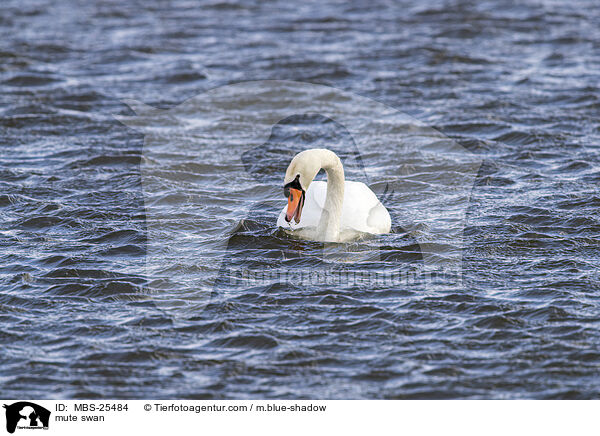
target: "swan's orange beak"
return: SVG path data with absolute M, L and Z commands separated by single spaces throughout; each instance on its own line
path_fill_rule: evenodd
M 293 217 L 297 224 L 300 222 L 301 215 L 304 202 L 304 192 L 305 191 L 293 188 L 290 188 L 289 191 L 287 212 L 286 213 L 286 222 L 290 222 Z

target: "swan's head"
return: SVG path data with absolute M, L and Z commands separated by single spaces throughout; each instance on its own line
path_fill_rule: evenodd
M 288 199 L 288 206 L 285 219 L 289 222 L 294 219 L 296 223 L 300 222 L 301 215 L 306 193 L 310 184 L 321 168 L 321 160 L 318 155 L 320 150 L 314 149 L 312 150 L 306 150 L 297 154 L 292 160 L 287 169 L 284 181 L 284 193 Z

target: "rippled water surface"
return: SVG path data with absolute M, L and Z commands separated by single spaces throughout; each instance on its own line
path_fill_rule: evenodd
M 600 7 L 596 1 L 392 2 L 233 2 L 7 1 L 0 10 L 0 387 L 3 397 L 120 398 L 595 398 L 600 395 L 599 231 Z M 438 158 L 465 165 L 457 156 L 446 156 L 447 146 L 410 153 L 387 140 L 377 118 L 366 124 L 368 148 L 358 144 L 349 127 L 318 113 L 298 114 L 277 121 L 263 143 L 251 143 L 227 134 L 225 115 L 202 105 L 204 92 L 244 80 L 296 80 L 331 87 L 389 105 L 416 120 L 408 139 L 431 138 L 424 125 L 453 140 L 479 162 L 466 203 L 463 243 L 441 229 L 453 226 L 440 211 L 455 204 L 457 192 L 442 189 L 454 172 L 441 173 Z M 349 178 L 369 183 L 392 214 L 394 233 L 334 247 L 293 239 L 275 227 L 277 213 L 285 203 L 281 190 L 284 171 L 293 153 L 309 147 L 328 147 L 341 154 Z M 391 285 L 375 281 L 239 280 L 233 271 L 317 272 L 324 266 L 354 274 L 417 270 L 428 262 L 440 262 L 461 255 L 462 281 L 445 278 L 432 283 L 417 279 Z M 114 118 L 135 116 L 125 100 L 134 99 L 167 112 L 181 106 L 188 122 L 198 127 L 209 112 L 222 126 L 181 134 L 163 112 L 155 112 L 153 141 Z M 291 104 L 269 91 L 254 100 L 223 92 L 218 108 L 235 110 L 238 120 Z M 311 106 L 319 96 L 298 93 L 292 104 Z M 357 111 L 350 98 L 344 110 Z M 288 81 L 285 92 L 298 91 Z

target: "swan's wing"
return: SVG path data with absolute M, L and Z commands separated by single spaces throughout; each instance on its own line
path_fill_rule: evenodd
M 371 189 L 363 183 L 359 182 L 346 181 L 345 187 L 343 213 L 342 218 L 342 228 L 350 228 L 358 231 L 377 234 L 389 232 L 391 227 L 391 219 L 389 213 Z
M 391 229 L 391 218 L 389 213 L 385 207 L 382 203 L 378 201 L 378 203 L 370 209 L 367 218 L 367 224 L 370 229 L 370 232 L 376 234 L 382 234 L 389 233 Z

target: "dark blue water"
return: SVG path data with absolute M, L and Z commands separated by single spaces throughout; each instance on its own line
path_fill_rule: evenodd
M 595 2 L 430 1 L 426 2 L 206 2 L 32 1 L 4 1 L 0 14 L 0 393 L 7 398 L 564 398 L 597 398 L 600 393 L 600 219 L 600 157 L 600 6 Z M 277 121 L 263 143 L 247 143 L 227 130 L 231 120 L 216 129 L 183 133 L 158 116 L 145 123 L 158 128 L 152 139 L 114 119 L 135 114 L 123 100 L 134 99 L 163 110 L 180 110 L 187 118 L 227 120 L 216 108 L 236 110 L 238 120 L 284 106 L 316 104 L 315 94 L 300 93 L 290 102 L 280 97 L 299 90 L 294 86 L 250 97 L 224 92 L 207 108 L 204 92 L 246 80 L 292 80 L 327 86 L 389 105 L 456 143 L 479 163 L 468 188 L 460 239 L 436 230 L 457 197 L 445 185 L 459 176 L 441 172 L 438 157 L 449 158 L 447 144 L 433 151 L 411 154 L 386 138 L 377 118 L 369 131 L 366 150 L 350 132 L 353 128 L 320 113 L 298 114 Z M 275 227 L 277 212 L 286 204 L 280 188 L 286 166 L 295 152 L 312 147 L 330 147 L 341 156 L 352 179 L 368 182 L 382 199 L 395 221 L 393 234 L 335 247 L 293 239 Z M 301 278 L 327 268 L 353 277 L 399 270 L 415 279 L 392 282 Z M 459 277 L 442 276 L 431 282 L 418 275 L 421 267 L 459 258 Z M 299 277 L 244 280 L 239 271 L 297 273 Z M 408 148 L 430 135 L 410 130 Z M 356 111 L 353 99 L 341 100 L 344 111 Z

